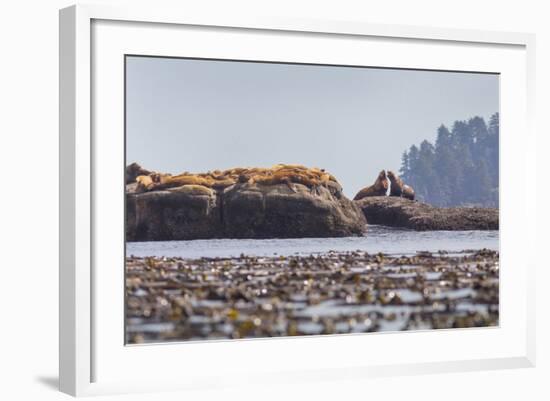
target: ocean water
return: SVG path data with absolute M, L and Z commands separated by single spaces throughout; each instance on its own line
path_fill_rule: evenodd
M 126 246 L 126 256 L 132 256 L 143 257 L 147 256 L 192 258 L 209 257 L 237 257 L 242 254 L 258 256 L 289 255 L 304 255 L 320 253 L 331 251 L 351 251 L 358 250 L 374 253 L 382 252 L 388 254 L 408 255 L 421 251 L 435 252 L 439 251 L 456 252 L 473 249 L 484 249 L 499 250 L 499 231 L 431 231 L 421 232 L 410 230 L 371 225 L 367 234 L 362 237 L 324 238 L 272 239 L 227 239 L 171 241 L 137 242 L 128 242 Z

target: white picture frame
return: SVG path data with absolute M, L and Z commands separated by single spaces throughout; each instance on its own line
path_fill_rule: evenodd
M 198 389 L 245 384 L 247 380 L 284 383 L 295 380 L 360 379 L 379 376 L 535 366 L 534 268 L 535 198 L 521 193 L 515 187 L 536 189 L 535 160 L 535 135 L 532 128 L 534 104 L 534 36 L 529 34 L 404 26 L 377 25 L 360 22 L 325 21 L 261 18 L 250 20 L 231 20 L 219 15 L 188 15 L 181 11 L 163 11 L 154 7 L 121 9 L 102 6 L 79 5 L 60 10 L 60 390 L 73 395 L 86 395 L 179 389 Z M 107 172 L 116 170 L 120 155 L 121 87 L 121 55 L 129 53 L 171 55 L 217 56 L 223 58 L 293 61 L 303 58 L 303 46 L 322 40 L 327 54 L 311 52 L 309 61 L 333 57 L 335 64 L 366 63 L 352 57 L 353 47 L 371 42 L 376 66 L 498 72 L 502 74 L 501 91 L 501 183 L 501 266 L 501 325 L 496 328 L 403 333 L 291 338 L 141 346 L 125 346 L 121 329 L 123 311 L 117 298 L 123 296 L 121 281 L 123 266 L 119 254 L 121 226 L 112 230 L 112 238 L 103 229 L 106 222 L 118 221 L 124 200 L 112 188 L 122 188 L 123 169 L 107 177 Z M 183 357 L 190 362 L 177 374 L 145 369 L 141 378 L 132 366 L 158 366 L 158 361 Z M 165 38 L 195 34 L 201 49 L 178 49 L 177 41 Z M 215 358 L 224 355 L 215 368 L 200 362 L 200 358 Z M 110 211 L 103 207 L 106 197 L 121 204 Z M 227 51 L 215 47 L 220 36 L 225 34 Z M 390 345 L 398 356 L 375 352 Z M 292 366 L 277 357 L 286 353 L 293 355 Z M 465 55 L 461 63 L 448 56 L 455 52 Z M 111 133 L 108 137 L 97 138 L 93 133 L 98 131 Z M 326 354 L 323 362 L 316 357 L 321 347 Z M 463 344 L 477 344 L 477 349 L 467 351 Z M 108 240 L 115 244 L 110 250 L 101 245 Z M 241 49 L 231 54 L 231 40 Z M 429 57 L 435 53 L 443 57 L 438 63 Z M 120 262 L 120 270 L 104 268 Z M 505 163 L 513 158 L 513 167 Z

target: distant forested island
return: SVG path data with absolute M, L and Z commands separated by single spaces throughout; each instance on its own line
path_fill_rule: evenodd
M 455 121 L 451 130 L 442 124 L 438 129 L 435 145 L 425 139 L 419 146 L 414 145 L 407 151 L 403 153 L 400 171 L 404 181 L 413 186 L 419 200 L 438 206 L 473 206 L 498 207 L 499 201 L 499 112 L 491 116 L 488 125 L 482 117 L 477 116 L 465 121 Z

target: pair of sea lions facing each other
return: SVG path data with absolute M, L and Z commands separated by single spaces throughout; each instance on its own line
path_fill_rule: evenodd
M 390 188 L 389 196 L 396 197 L 403 197 L 410 200 L 414 200 L 415 196 L 414 190 L 411 186 L 404 184 L 399 176 L 391 171 L 386 174 L 386 170 L 382 170 L 379 174 L 374 184 L 364 188 L 359 191 L 354 198 L 354 200 L 359 200 L 366 197 L 381 196 L 386 196 L 389 188 Z M 389 178 L 389 184 L 387 183 Z

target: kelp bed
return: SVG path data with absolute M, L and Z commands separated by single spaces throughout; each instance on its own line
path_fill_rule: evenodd
M 196 340 L 230 339 L 431 329 L 498 326 L 499 310 L 499 253 L 491 250 L 471 250 L 451 254 L 444 252 L 434 253 L 422 252 L 412 255 L 369 254 L 365 252 L 332 252 L 310 255 L 259 257 L 242 255 L 234 258 L 206 258 L 196 259 L 127 257 L 126 263 L 126 338 L 128 343 L 139 343 Z

